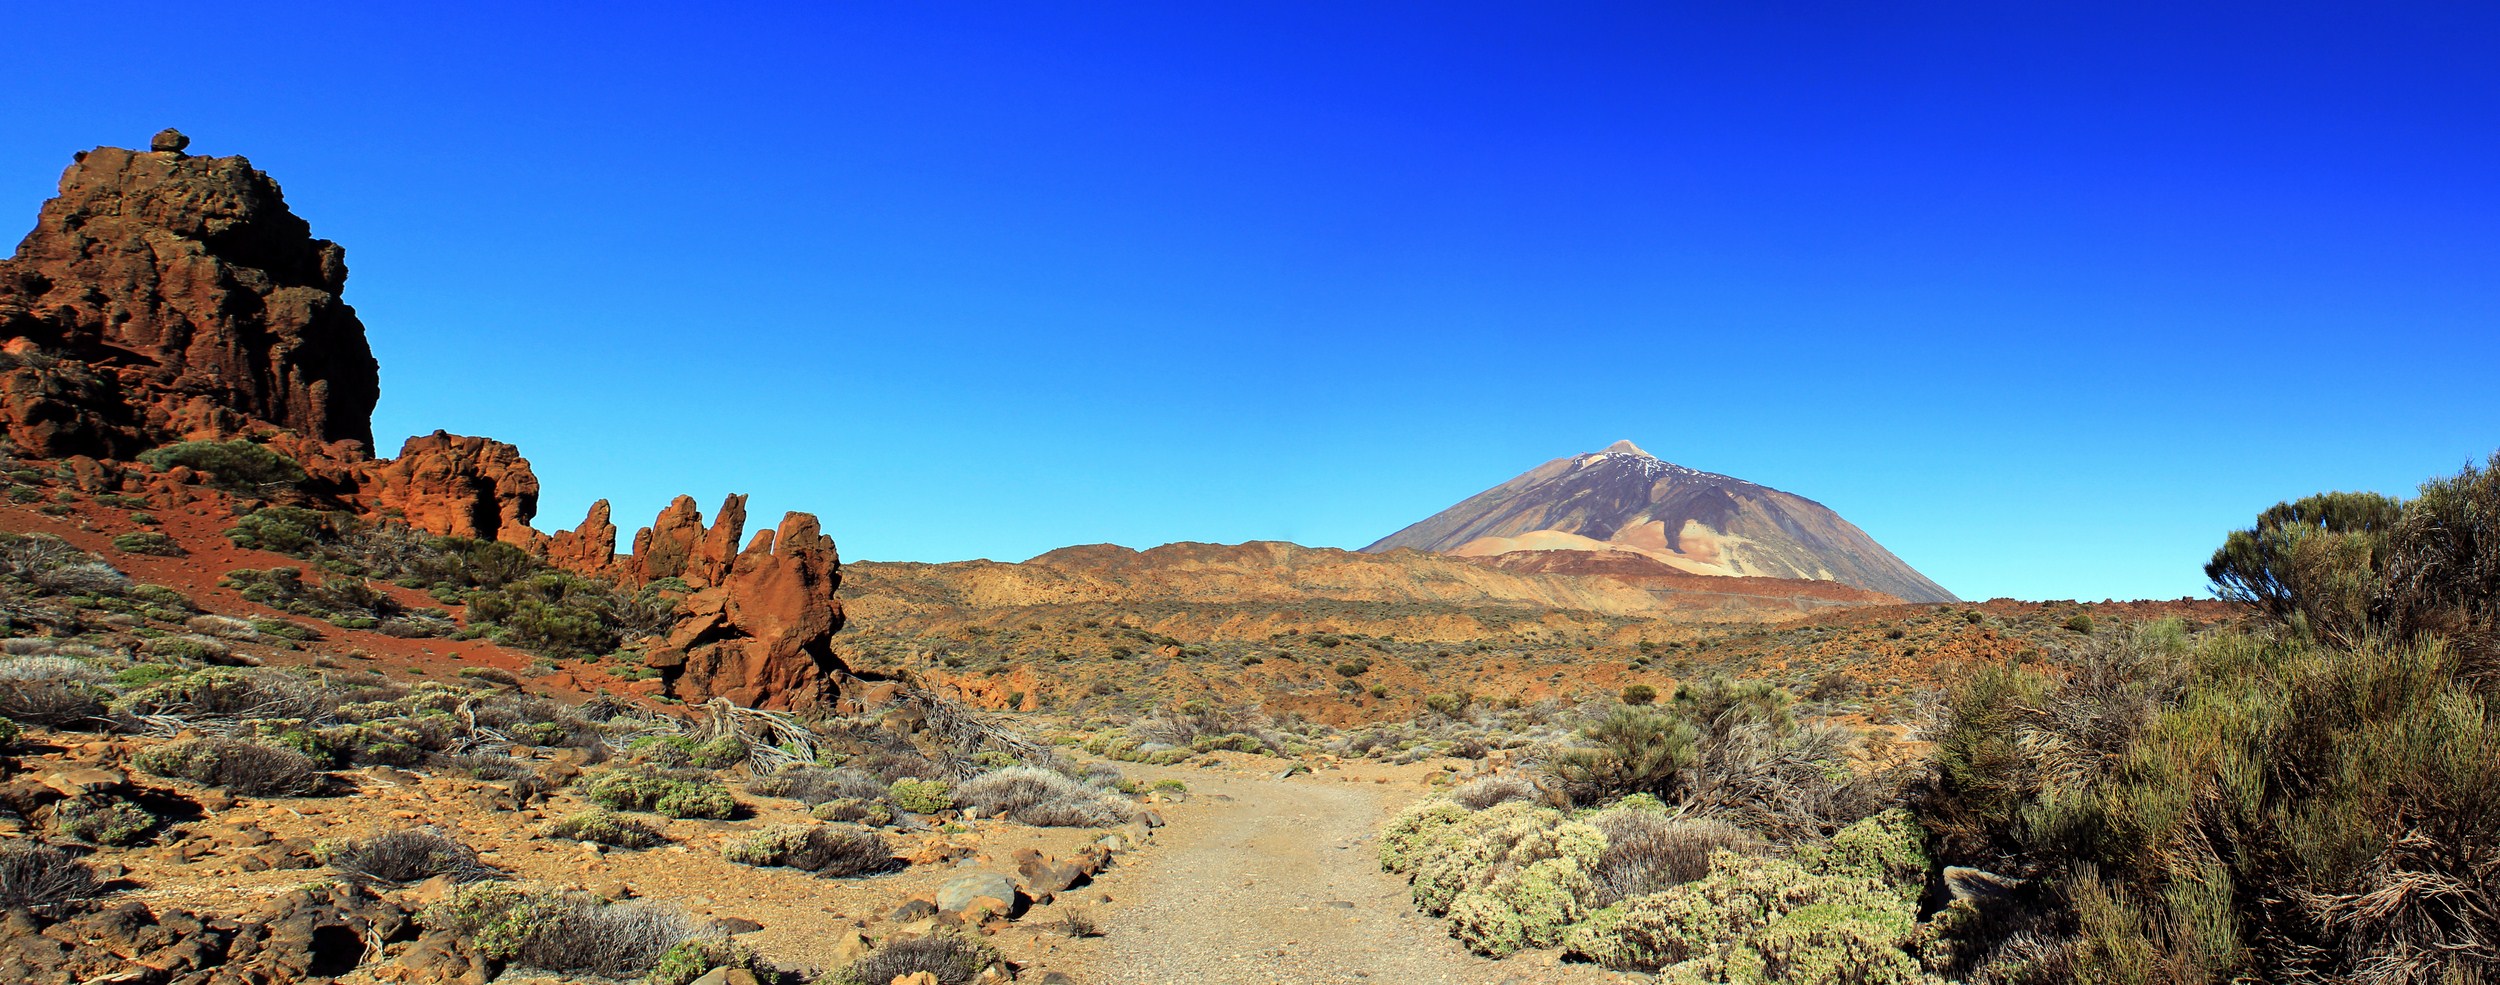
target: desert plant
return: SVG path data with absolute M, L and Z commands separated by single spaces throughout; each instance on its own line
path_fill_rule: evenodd
M 759 832 L 725 850 L 724 857 L 733 862 L 758 866 L 786 866 L 833 878 L 895 871 L 903 865 L 882 836 L 863 828 L 830 824 L 776 826 Z
M 940 985 L 970 985 L 986 970 L 1002 960 L 996 950 L 983 942 L 961 935 L 941 933 L 919 938 L 891 940 L 879 946 L 837 973 L 834 980 L 842 985 L 884 985 L 898 979 L 926 972 Z
M 976 776 L 955 787 L 951 794 L 956 804 L 992 816 L 1004 816 L 1035 826 L 1101 827 L 1126 822 L 1133 812 L 1126 801 L 1113 799 L 1060 773 L 1035 767 L 1015 766 Z
M 711 938 L 699 938 L 684 941 L 671 948 L 657 959 L 643 980 L 643 985 L 690 985 L 715 969 L 733 969 L 753 975 L 756 981 L 772 985 L 786 979 L 786 975 L 751 949 L 730 941 Z
M 474 850 L 435 827 L 417 827 L 391 831 L 370 838 L 326 843 L 316 846 L 315 856 L 327 866 L 347 874 L 386 883 L 409 883 L 446 875 L 457 881 L 469 881 L 485 877 L 490 872 Z
M 1448 793 L 1449 799 L 1471 810 L 1483 810 L 1497 804 L 1512 801 L 1536 801 L 1540 793 L 1533 784 L 1522 778 L 1514 776 L 1490 776 L 1481 778 L 1453 788 Z
M 222 737 L 203 737 L 175 741 L 145 749 L 132 758 L 134 765 L 147 772 L 222 788 L 252 796 L 300 796 L 320 792 L 325 781 L 309 757 L 295 750 Z
M 955 804 L 951 791 L 951 785 L 941 780 L 930 779 L 926 780 L 903 779 L 894 781 L 889 788 L 888 798 L 900 809 L 917 814 L 929 814 L 954 808 Z
M 1591 803 L 1643 792 L 1668 798 L 1678 792 L 1679 772 L 1697 758 L 1695 744 L 1700 734 L 1695 727 L 1673 715 L 1621 705 L 1582 730 L 1579 737 L 1585 744 L 1557 752 L 1547 765 L 1575 803 Z
M 171 537 L 161 532 L 151 531 L 138 531 L 117 535 L 111 540 L 114 548 L 125 553 L 158 556 L 180 556 L 186 553 Z
M 500 882 L 478 882 L 460 886 L 418 914 L 420 925 L 458 935 L 483 957 L 554 972 L 586 972 L 615 977 L 638 974 L 652 968 L 665 955 L 700 933 L 696 922 L 671 906 L 645 901 L 609 903 L 583 893 L 555 891 Z
M 94 897 L 103 891 L 91 868 L 83 861 L 56 847 L 25 838 L 0 839 L 0 910 L 27 908 L 53 908 Z
M 1606 847 L 1591 875 L 1595 884 L 1592 905 L 1609 905 L 1623 899 L 1659 892 L 1707 875 L 1713 853 L 1724 851 L 1752 852 L 1762 844 L 1758 838 L 1734 827 L 1717 821 L 1672 817 L 1663 811 L 1637 808 L 1615 808 L 1592 815 L 1589 822 L 1605 835 Z
M 607 810 L 593 810 L 575 813 L 550 824 L 546 831 L 547 836 L 601 844 L 630 849 L 644 849 L 666 843 L 667 839 L 659 829 L 639 820 Z
M 598 771 L 586 777 L 582 784 L 582 794 L 597 804 L 616 810 L 646 811 L 679 818 L 727 819 L 736 816 L 739 806 L 727 788 L 706 776 L 674 775 L 645 768 L 628 766 Z
M 223 441 L 187 441 L 144 451 L 138 456 L 141 462 L 160 470 L 181 466 L 210 475 L 218 486 L 238 491 L 253 492 L 267 487 L 291 485 L 304 481 L 306 474 L 295 461 L 264 446 L 243 440 Z
M 99 845 L 126 847 L 144 842 L 161 820 L 139 805 L 117 798 L 64 800 L 50 807 L 49 827 L 55 835 Z
M 839 800 L 876 800 L 887 796 L 888 785 L 855 770 L 829 768 L 795 763 L 749 783 L 746 789 L 760 796 L 791 798 L 812 806 Z
M 1637 706 L 1651 704 L 1657 699 L 1657 691 L 1653 686 L 1635 683 L 1622 688 L 1619 697 L 1623 704 Z

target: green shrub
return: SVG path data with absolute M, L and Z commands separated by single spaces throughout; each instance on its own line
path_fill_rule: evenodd
M 179 556 L 186 553 L 171 537 L 161 532 L 140 531 L 116 535 L 112 541 L 114 548 L 125 553 L 159 556 Z
M 883 837 L 867 829 L 845 825 L 826 824 L 780 825 L 758 832 L 724 850 L 724 857 L 730 861 L 751 866 L 785 866 L 832 877 L 852 876 L 892 871 L 902 866 Z
M 99 845 L 125 847 L 142 843 L 161 820 L 137 804 L 116 797 L 97 800 L 76 799 L 61 801 L 52 806 L 49 823 L 54 834 Z
M 1696 760 L 1699 729 L 1672 714 L 1621 705 L 1581 731 L 1583 745 L 1562 750 L 1553 757 L 1550 768 L 1576 803 L 1593 803 L 1633 793 L 1646 793 L 1671 798 L 1680 790 L 1679 772 Z
M 667 840 L 660 830 L 639 820 L 607 810 L 592 810 L 572 814 L 551 824 L 546 831 L 547 836 L 632 849 L 644 849 L 664 844 Z
M 1657 691 L 1653 686 L 1635 683 L 1621 688 L 1620 699 L 1624 705 L 1640 706 L 1652 704 L 1657 699 Z
M 1660 892 L 1631 898 L 1590 915 L 1565 941 L 1566 953 L 1617 970 L 1657 971 L 1669 980 L 1703 982 L 1913 983 L 1927 980 L 1908 949 L 1917 928 L 1919 882 L 1894 883 L 1881 874 L 1919 839 L 1918 830 L 1904 816 L 1892 815 L 1843 830 L 1850 849 L 1824 847 L 1793 860 L 1718 852 L 1706 877 Z
M 210 475 L 217 485 L 238 491 L 251 492 L 274 486 L 295 485 L 305 480 L 306 474 L 295 461 L 263 446 L 244 440 L 223 441 L 188 441 L 145 451 L 138 456 L 140 461 L 159 470 L 182 466 Z
M 917 814 L 932 814 L 952 808 L 955 804 L 949 784 L 942 780 L 905 778 L 893 782 L 889 789 L 889 798 L 899 809 Z
M 641 974 L 655 968 L 669 953 L 697 935 L 699 926 L 673 909 L 641 900 L 610 904 L 583 893 L 555 891 L 495 881 L 461 884 L 416 915 L 421 927 L 455 935 L 477 954 L 494 961 L 557 972 L 586 972 L 614 978 Z
M 2094 630 L 2094 622 L 2090 615 L 2080 613 L 2070 617 L 2062 623 L 2062 627 L 2069 631 L 2089 636 Z
M 768 985 L 783 981 L 785 974 L 745 946 L 726 940 L 699 938 L 682 942 L 661 955 L 643 981 L 647 985 L 689 985 L 713 970 L 723 968 L 746 971 Z
M 739 807 L 727 787 L 707 777 L 687 777 L 673 776 L 639 767 L 619 767 L 595 772 L 583 780 L 582 793 L 590 800 L 610 809 L 644 811 L 680 818 L 727 819 L 734 817 Z
M 225 531 L 225 536 L 239 547 L 274 552 L 296 557 L 309 557 L 323 545 L 338 538 L 348 521 L 342 517 L 294 507 L 269 506 L 238 518 L 237 525 Z
M 22 734 L 22 729 L 16 722 L 5 716 L 0 716 L 0 749 L 5 749 L 14 744 Z

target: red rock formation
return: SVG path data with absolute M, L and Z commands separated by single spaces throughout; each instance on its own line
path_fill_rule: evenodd
M 833 706 L 850 674 L 829 645 L 844 620 L 841 606 L 834 596 L 839 584 L 839 558 L 832 538 L 822 534 L 814 515 L 787 513 L 777 531 L 761 531 L 733 560 L 720 583 L 693 593 L 683 602 L 676 627 L 650 657 L 650 664 L 661 669 L 669 695 L 693 702 L 719 696 L 745 706 L 778 709 Z
M 104 147 L 78 155 L 13 258 L 0 263 L 0 335 L 8 358 L 0 359 L 0 426 L 24 453 L 46 458 L 79 453 L 119 459 L 171 441 L 287 428 L 319 442 L 352 441 L 371 446 L 370 413 L 378 396 L 378 370 L 355 312 L 339 298 L 348 272 L 338 245 L 311 237 L 309 225 L 289 211 L 276 184 L 241 157 L 186 157 L 177 133 L 151 152 Z
M 409 438 L 396 459 L 370 463 L 356 472 L 357 496 L 371 512 L 396 512 L 413 528 L 440 535 L 502 541 L 525 547 L 539 547 L 547 539 L 528 525 L 536 512 L 539 482 L 514 445 L 483 438 L 451 435 L 439 430 L 430 435 Z
M 703 534 L 702 520 L 698 507 L 690 496 L 679 495 L 658 515 L 653 525 L 638 531 L 633 542 L 631 566 L 644 581 L 681 576 L 685 571 L 695 543 Z
M 558 531 L 551 536 L 547 550 L 548 561 L 558 566 L 586 576 L 621 580 L 621 568 L 615 549 L 618 529 L 611 520 L 611 503 L 602 498 L 594 503 L 582 524 L 572 530 Z

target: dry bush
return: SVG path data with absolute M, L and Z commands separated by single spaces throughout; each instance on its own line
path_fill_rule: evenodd
M 1534 784 L 1522 778 L 1513 776 L 1488 776 L 1466 783 L 1451 789 L 1446 796 L 1470 810 L 1482 810 L 1500 803 L 1515 801 L 1535 802 L 1540 799 L 1540 793 Z
M 530 935 L 513 954 L 513 962 L 523 966 L 563 972 L 589 972 L 616 977 L 634 975 L 651 967 L 664 953 L 703 932 L 700 923 L 672 906 L 641 900 L 610 903 L 568 895 L 539 929 Z
M 162 776 L 174 777 L 251 796 L 302 796 L 321 792 L 326 780 L 309 757 L 292 749 L 221 737 L 205 737 L 174 741 L 149 748 L 132 758 L 138 768 Z
M 73 680 L 0 680 L 0 716 L 24 724 L 60 728 L 91 728 L 104 724 L 106 709 L 103 691 L 93 685 Z
M 809 765 L 792 765 L 749 783 L 747 789 L 756 795 L 794 799 L 811 806 L 838 800 L 875 800 L 886 795 L 888 785 L 856 770 L 827 768 Z
M 93 663 L 61 654 L 58 647 L 51 653 L 0 658 L 0 681 L 61 682 L 96 684 L 108 680 L 111 676 Z
M 1675 818 L 1661 811 L 1632 808 L 1620 808 L 1597 813 L 1589 821 L 1606 836 L 1607 846 L 1591 875 L 1597 892 L 1590 906 L 1604 906 L 1628 898 L 1658 892 L 1708 875 L 1710 854 L 1717 850 L 1758 851 L 1765 845 L 1760 839 L 1731 825 L 1709 820 Z
M 52 907 L 94 897 L 102 891 L 91 869 L 82 861 L 58 848 L 28 839 L 13 838 L 0 842 L 0 910 Z
M 431 826 L 397 830 L 366 839 L 324 846 L 320 854 L 324 863 L 344 873 L 387 883 L 410 883 L 439 876 L 449 876 L 458 881 L 469 881 L 484 877 L 490 873 L 475 851 L 437 828 Z
M 1022 823 L 1037 826 L 1103 827 L 1123 823 L 1135 813 L 1129 804 L 1054 771 L 1020 765 L 977 776 L 958 784 L 951 792 L 957 804 L 991 816 L 1005 816 Z
M 837 974 L 834 980 L 842 985 L 886 985 L 896 979 L 926 972 L 940 985 L 971 985 L 983 971 L 1001 960 L 998 952 L 985 943 L 953 934 L 937 934 L 923 938 L 888 941 Z

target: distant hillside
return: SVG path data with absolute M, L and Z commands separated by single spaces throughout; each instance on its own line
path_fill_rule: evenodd
M 1673 569 L 1697 575 L 1781 578 L 1837 582 L 1915 602 L 1955 601 L 1953 595 L 1906 564 L 1859 529 L 1817 502 L 1758 484 L 1663 462 L 1624 440 L 1602 451 L 1553 460 L 1363 548 L 1372 554 L 1402 548 L 1481 558 L 1527 552 L 1626 553 L 1654 559 Z M 1539 570 L 1600 570 L 1606 565 L 1593 561 L 1559 562 Z
M 1498 564 L 1421 552 L 1369 554 L 1275 542 L 1233 545 L 1179 543 L 1138 551 L 1106 544 L 1063 548 L 1019 564 L 979 561 L 940 564 L 854 561 L 845 565 L 844 603 L 858 627 L 925 630 L 957 625 L 1007 624 L 1024 617 L 1096 616 L 1135 619 L 1169 632 L 1252 639 L 1287 630 L 1395 633 L 1405 637 L 1462 640 L 1523 627 L 1570 624 L 1586 629 L 1648 621 L 1751 622 L 1789 619 L 1834 606 L 1894 602 L 1890 597 L 1827 583 L 1706 579 L 1664 571 L 1511 571 Z

